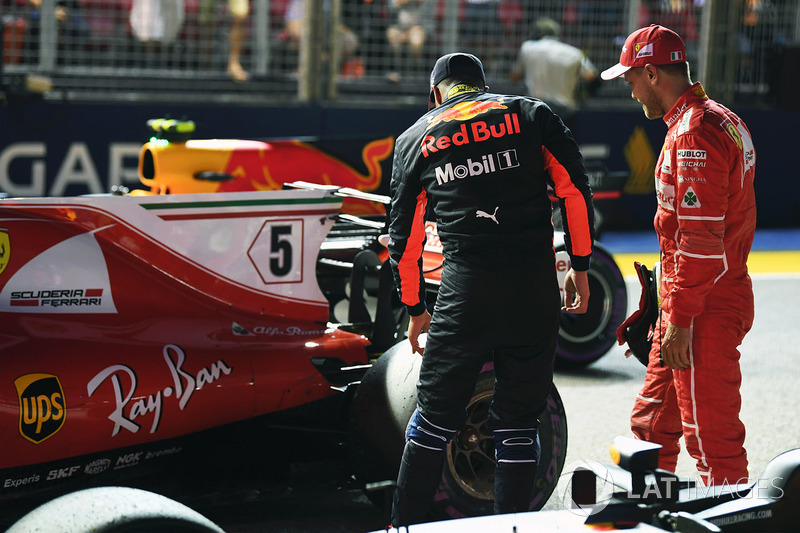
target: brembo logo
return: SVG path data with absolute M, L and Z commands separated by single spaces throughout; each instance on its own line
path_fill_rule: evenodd
M 505 113 L 503 122 L 499 124 L 488 124 L 484 121 L 477 121 L 461 125 L 458 131 L 451 136 L 444 135 L 437 137 L 430 135 L 423 138 L 421 145 L 422 154 L 426 159 L 429 155 L 453 146 L 467 145 L 473 142 L 481 142 L 495 138 L 501 138 L 507 135 L 520 134 L 519 116 L 515 113 Z

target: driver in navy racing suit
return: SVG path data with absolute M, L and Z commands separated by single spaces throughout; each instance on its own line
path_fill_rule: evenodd
M 408 426 L 393 507 L 392 523 L 396 527 L 424 521 L 439 482 L 446 445 L 466 419 L 465 409 L 484 365 L 493 361 L 496 380 L 489 420 L 496 449 L 495 513 L 529 511 L 539 451 L 538 420 L 550 393 L 561 306 L 553 246 L 552 207 L 548 186 L 560 201 L 571 264 L 565 283 L 565 312 L 585 313 L 589 296 L 587 276 L 593 241 L 592 196 L 581 155 L 569 130 L 544 102 L 532 98 L 488 93 L 480 60 L 472 55 L 458 53 L 440 57 L 431 75 L 431 101 L 435 106 L 397 139 L 392 171 L 389 252 L 398 294 L 410 313 L 409 336 L 413 351 L 423 354 L 417 339 L 421 332 L 428 331 L 418 384 L 417 408 Z M 428 313 L 422 266 L 426 212 L 436 220 L 445 258 L 433 316 Z

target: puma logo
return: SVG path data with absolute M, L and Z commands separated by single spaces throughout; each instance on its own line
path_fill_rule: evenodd
M 488 218 L 492 220 L 497 224 L 499 225 L 499 223 L 496 217 L 497 212 L 499 207 L 496 207 L 493 214 L 488 214 L 487 212 L 480 210 L 476 211 L 476 216 L 479 218 Z

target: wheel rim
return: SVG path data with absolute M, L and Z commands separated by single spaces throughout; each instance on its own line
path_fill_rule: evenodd
M 447 452 L 447 466 L 452 478 L 465 493 L 477 499 L 491 501 L 494 496 L 494 475 L 495 471 L 494 448 L 494 441 L 487 427 L 488 419 L 488 412 L 492 398 L 492 390 L 474 396 L 467 407 L 467 419 L 465 424 L 448 445 Z
M 559 336 L 567 341 L 575 343 L 586 343 L 600 335 L 607 327 L 611 318 L 612 310 L 612 292 L 608 280 L 589 269 L 588 274 L 590 289 L 589 307 L 585 315 L 573 315 L 566 313 L 562 313 L 561 324 Z M 597 324 L 592 329 L 591 324 Z

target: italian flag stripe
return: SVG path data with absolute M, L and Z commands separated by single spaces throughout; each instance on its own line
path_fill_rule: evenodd
M 248 207 L 261 206 L 296 205 L 319 204 L 336 204 L 342 201 L 336 197 L 325 197 L 323 198 L 277 199 L 273 200 L 258 199 L 250 200 L 183 202 L 153 203 L 142 203 L 139 205 L 148 210 L 165 210 L 180 209 L 213 208 Z

